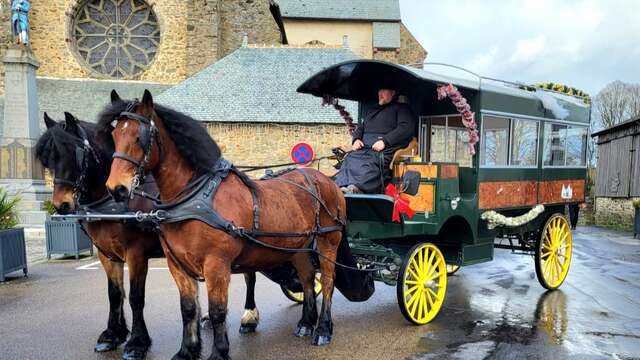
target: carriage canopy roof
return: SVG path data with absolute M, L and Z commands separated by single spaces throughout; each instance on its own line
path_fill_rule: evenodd
M 427 97 L 436 97 L 436 88 L 440 85 L 452 84 L 460 89 L 469 100 L 478 95 L 480 107 L 483 110 L 578 122 L 589 123 L 589 106 L 581 99 L 567 95 L 539 89 L 535 90 L 527 86 L 478 77 L 471 79 L 459 78 L 406 65 L 399 65 L 377 60 L 352 60 L 333 65 L 313 75 L 298 87 L 297 91 L 321 97 L 327 95 L 342 99 L 364 102 L 377 102 L 377 89 L 384 88 L 391 88 L 408 97 L 411 103 L 415 104 L 422 101 Z

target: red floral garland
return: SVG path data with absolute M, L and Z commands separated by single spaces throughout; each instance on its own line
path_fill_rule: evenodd
M 348 111 L 345 110 L 345 106 L 339 104 L 338 99 L 333 97 L 329 95 L 324 95 L 323 98 L 322 106 L 327 106 L 329 105 L 334 107 L 338 111 L 345 122 L 347 126 L 349 135 L 352 136 L 357 126 L 353 123 L 353 119 Z
M 457 88 L 451 84 L 446 85 L 442 85 L 437 88 L 437 96 L 438 100 L 442 100 L 448 97 L 451 99 L 458 112 L 462 115 L 462 121 L 467 130 L 469 137 L 468 145 L 470 154 L 475 156 L 475 145 L 479 139 L 477 125 L 474 119 L 475 113 L 471 111 L 471 108 L 466 99 L 461 94 Z

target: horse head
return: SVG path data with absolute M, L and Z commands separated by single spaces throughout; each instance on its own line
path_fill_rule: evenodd
M 78 120 L 71 114 L 65 111 L 65 121 L 55 121 L 45 112 L 44 121 L 48 130 L 40 137 L 36 146 L 36 157 L 40 160 L 44 167 L 50 170 L 54 176 L 54 187 L 52 201 L 58 213 L 65 214 L 75 211 L 79 201 L 88 196 L 88 192 L 91 187 L 88 180 L 99 172 L 100 157 L 89 135 L 93 133 L 92 125 Z
M 110 174 L 106 184 L 108 190 L 116 201 L 123 201 L 131 196 L 143 182 L 145 175 L 158 165 L 160 158 L 160 150 L 158 144 L 158 129 L 159 119 L 154 109 L 153 98 L 149 91 L 145 90 L 141 103 L 137 100 L 124 102 L 114 90 L 111 94 L 111 104 L 113 108 L 118 108 L 123 111 L 116 112 L 110 124 L 111 135 L 115 148 Z

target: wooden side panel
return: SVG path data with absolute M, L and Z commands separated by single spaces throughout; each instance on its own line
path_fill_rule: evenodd
M 537 182 L 533 181 L 510 181 L 508 182 L 481 182 L 479 186 L 479 208 L 484 209 L 508 208 L 513 207 L 535 205 L 537 202 Z
M 608 170 L 608 161 L 610 156 L 611 144 L 610 142 L 598 144 L 598 157 L 596 170 L 595 193 L 596 196 L 607 196 Z
M 419 164 L 408 164 L 410 165 L 402 164 L 398 165 L 394 166 L 394 177 L 401 177 L 404 172 L 408 170 L 411 170 L 420 172 L 422 178 L 437 178 L 437 165 Z
M 434 191 L 435 189 L 434 184 L 420 184 L 418 192 L 415 196 L 410 196 L 406 194 L 401 195 L 409 200 L 410 200 L 410 207 L 414 210 L 418 212 L 434 212 Z
M 629 195 L 636 197 L 640 197 L 640 135 L 636 135 L 633 140 L 634 142 L 634 151 L 633 153 L 635 157 L 633 161 L 632 168 L 632 172 L 631 177 L 633 182 L 631 186 L 631 194 Z
M 561 203 L 570 202 L 583 202 L 585 194 L 585 180 L 557 180 L 553 181 L 544 181 L 539 183 L 540 201 L 543 204 Z
M 441 178 L 457 178 L 458 176 L 458 167 L 459 166 L 451 164 L 453 165 L 441 165 L 440 179 Z
M 633 146 L 633 138 L 630 136 L 616 139 L 609 142 L 600 144 L 599 147 L 596 188 L 596 196 L 619 197 L 628 197 L 630 188 L 633 160 L 631 155 Z

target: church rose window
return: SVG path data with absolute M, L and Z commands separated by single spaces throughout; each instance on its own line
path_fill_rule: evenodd
M 151 63 L 157 52 L 160 39 L 160 31 L 157 19 L 151 7 L 145 2 L 141 0 L 88 0 L 79 9 L 73 18 L 72 33 L 76 52 L 85 63 L 89 67 L 96 73 L 113 78 L 130 78 L 142 73 Z

